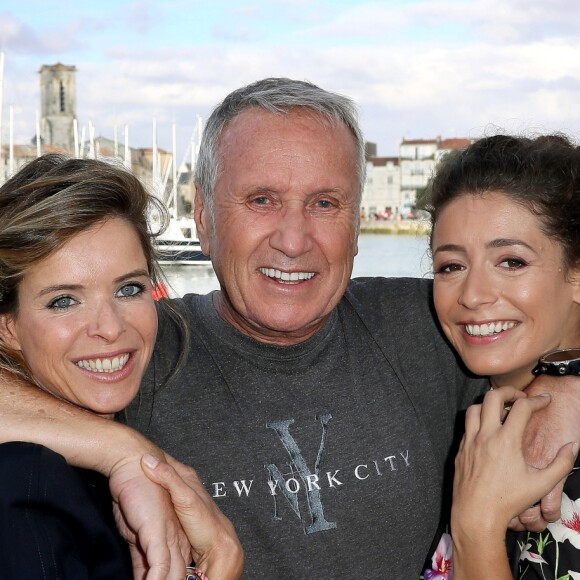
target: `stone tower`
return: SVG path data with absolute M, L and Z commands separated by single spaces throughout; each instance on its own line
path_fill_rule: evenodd
M 72 153 L 74 149 L 74 120 L 76 116 L 76 67 L 58 63 L 54 65 L 43 65 L 40 70 L 41 96 L 41 111 L 40 130 L 42 142 L 58 146 Z

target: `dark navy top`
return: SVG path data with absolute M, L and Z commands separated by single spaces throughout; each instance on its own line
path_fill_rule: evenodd
M 41 580 L 99 580 L 110 579 L 129 580 L 133 578 L 128 546 L 118 533 L 113 519 L 111 498 L 106 478 L 98 473 L 69 466 L 62 456 L 40 445 L 20 442 L 0 444 L 0 577 L 4 580 L 30 579 Z

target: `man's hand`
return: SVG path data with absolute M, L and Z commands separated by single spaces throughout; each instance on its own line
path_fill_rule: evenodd
M 561 447 L 570 442 L 580 442 L 580 377 L 569 376 L 559 377 L 539 375 L 524 392 L 530 396 L 546 392 L 551 394 L 551 403 L 546 407 L 536 412 L 531 418 L 525 433 L 523 443 L 526 460 L 532 467 L 543 468 L 551 462 Z M 548 494 L 542 499 L 540 505 L 529 509 L 510 522 L 510 529 L 518 530 L 543 531 L 549 522 L 559 520 L 562 492 L 565 480 L 563 480 Z
M 243 550 L 232 524 L 219 509 L 205 489 L 196 471 L 167 456 L 167 463 L 151 455 L 144 455 L 142 462 L 143 470 L 151 480 L 168 490 L 177 514 L 191 545 L 196 566 L 206 573 L 211 580 L 233 580 L 239 578 L 243 572 L 244 557 Z

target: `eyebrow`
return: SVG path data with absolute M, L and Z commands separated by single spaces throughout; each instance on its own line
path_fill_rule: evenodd
M 145 277 L 149 278 L 151 276 L 150 275 L 149 271 L 142 269 L 137 269 L 121 276 L 115 279 L 114 282 L 117 283 L 124 281 L 131 278 L 140 277 Z
M 245 195 L 268 194 L 270 193 L 275 194 L 279 193 L 278 189 L 272 187 L 266 186 L 253 186 L 244 191 Z M 336 193 L 341 193 L 345 191 L 342 187 L 323 187 L 313 191 L 308 194 L 313 195 Z
M 527 243 L 522 240 L 517 239 L 503 238 L 499 238 L 490 242 L 486 244 L 486 248 L 497 248 L 513 246 L 522 246 L 534 252 L 537 252 L 534 248 Z
M 78 284 L 62 284 L 60 285 L 54 285 L 44 288 L 37 293 L 39 297 L 55 292 L 70 291 L 75 291 L 82 290 L 85 286 Z M 145 277 L 150 278 L 148 270 L 138 269 L 119 276 L 113 280 L 114 284 L 117 284 L 132 278 L 141 277 Z
M 506 238 L 497 238 L 485 244 L 485 248 L 490 249 L 517 246 L 522 246 L 537 254 L 535 249 L 527 243 L 522 240 Z M 433 254 L 434 255 L 440 252 L 464 252 L 466 247 L 456 244 L 445 244 L 434 249 Z

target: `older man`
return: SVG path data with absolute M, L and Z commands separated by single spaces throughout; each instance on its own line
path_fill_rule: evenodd
M 268 78 L 233 92 L 215 109 L 206 126 L 196 175 L 198 191 L 195 214 L 203 250 L 211 256 L 221 289 L 207 296 L 190 295 L 176 302 L 191 330 L 186 339 L 172 319 L 162 318 L 155 355 L 139 398 L 127 412 L 126 421 L 184 463 L 195 465 L 213 499 L 234 524 L 246 552 L 246 575 L 250 578 L 279 578 L 305 574 L 317 577 L 417 578 L 439 520 L 445 465 L 453 442 L 453 428 L 458 412 L 482 393 L 483 383 L 466 376 L 433 320 L 429 280 L 350 279 L 357 243 L 359 204 L 365 173 L 364 146 L 351 101 L 305 82 Z M 0 400 L 19 417 L 10 427 L 22 437 L 56 445 L 70 460 L 112 474 L 112 488 L 121 488 L 129 520 L 136 528 L 146 517 L 130 507 L 131 485 L 117 483 L 119 468 L 148 450 L 142 438 L 126 427 L 77 416 L 74 410 L 60 408 L 26 390 L 27 401 L 5 393 Z M 42 422 L 34 435 L 24 430 L 21 409 L 35 404 Z M 179 362 L 182 345 L 188 344 L 187 360 Z M 80 430 L 91 435 L 70 445 Z
M 221 290 L 207 296 L 188 296 L 180 302 L 191 328 L 189 356 L 184 366 L 162 390 L 155 388 L 178 362 L 178 336 L 165 320 L 148 381 L 137 404 L 127 413 L 129 422 L 183 462 L 195 465 L 217 504 L 234 523 L 246 552 L 246 574 L 253 578 L 288 577 L 305 572 L 324 579 L 359 574 L 363 577 L 418 578 L 440 514 L 444 463 L 449 452 L 456 413 L 480 393 L 483 385 L 464 376 L 432 320 L 429 281 L 373 279 L 349 282 L 357 246 L 359 203 L 365 171 L 363 142 L 350 101 L 303 82 L 269 78 L 234 92 L 215 110 L 207 124 L 198 165 L 195 215 L 203 250 L 211 256 Z

